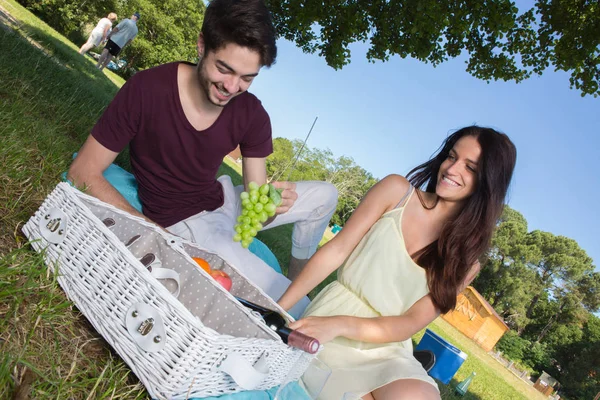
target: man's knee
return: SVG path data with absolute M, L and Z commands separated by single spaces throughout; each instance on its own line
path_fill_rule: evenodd
M 314 192 L 315 200 L 319 204 L 315 204 L 315 209 L 321 208 L 323 214 L 333 213 L 337 207 L 338 195 L 338 191 L 336 187 L 332 184 L 327 182 L 315 182 L 316 187 Z

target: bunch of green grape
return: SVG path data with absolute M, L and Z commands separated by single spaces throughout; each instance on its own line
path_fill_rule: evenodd
M 254 182 L 250 182 L 248 186 L 249 192 L 243 191 L 240 195 L 242 208 L 241 215 L 237 217 L 237 223 L 234 227 L 235 233 L 232 239 L 236 242 L 241 242 L 242 247 L 248 248 L 256 235 L 263 227 L 263 223 L 267 221 L 269 217 L 273 217 L 276 211 L 276 207 L 280 205 L 282 201 L 280 189 L 276 189 L 273 185 L 266 183 L 261 186 Z

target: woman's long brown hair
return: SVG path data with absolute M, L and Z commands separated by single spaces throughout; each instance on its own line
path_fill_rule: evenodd
M 445 224 L 438 240 L 420 250 L 413 255 L 415 262 L 426 270 L 429 289 L 434 302 L 443 314 L 455 308 L 458 289 L 465 280 L 470 269 L 488 249 L 497 219 L 500 217 L 516 161 L 516 148 L 507 136 L 490 128 L 471 126 L 459 130 L 450 135 L 442 145 L 438 153 L 430 160 L 416 167 L 408 173 L 407 178 L 415 188 L 425 188 L 426 192 L 435 193 L 440 166 L 458 140 L 465 136 L 476 137 L 481 147 L 481 154 L 478 164 L 475 192 L 468 198 L 459 214 Z

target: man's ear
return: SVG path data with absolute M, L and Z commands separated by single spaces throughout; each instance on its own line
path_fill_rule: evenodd
M 203 35 L 204 34 L 200 33 L 198 38 L 197 45 L 197 49 L 199 58 L 202 58 L 204 54 L 205 50 L 205 45 Z

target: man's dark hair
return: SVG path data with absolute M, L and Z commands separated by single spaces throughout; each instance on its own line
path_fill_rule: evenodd
M 231 43 L 254 50 L 260 54 L 261 65 L 269 67 L 275 62 L 277 51 L 275 30 L 270 13 L 262 0 L 212 0 L 206 10 L 202 27 L 202 32 L 204 40 L 205 51 L 216 51 Z

